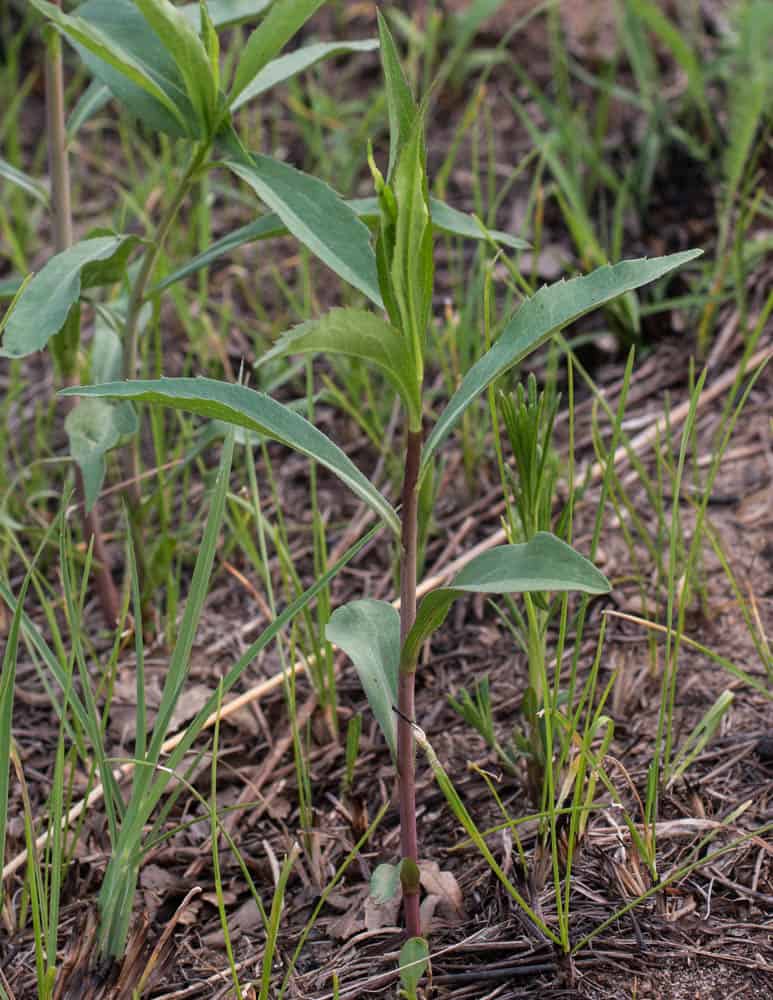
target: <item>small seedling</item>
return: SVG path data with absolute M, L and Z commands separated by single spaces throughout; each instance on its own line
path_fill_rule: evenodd
M 433 299 L 433 214 L 448 219 L 448 210 L 430 199 L 425 163 L 424 134 L 425 108 L 416 106 L 385 22 L 379 19 L 381 55 L 386 80 L 391 139 L 386 177 L 370 158 L 377 194 L 378 215 L 375 256 L 379 300 L 387 317 L 360 309 L 336 309 L 289 332 L 268 355 L 334 352 L 361 359 L 382 370 L 401 402 L 404 411 L 403 488 L 399 514 L 332 441 L 305 419 L 266 396 L 241 386 L 204 379 L 168 379 L 80 388 L 78 394 L 159 403 L 227 421 L 281 441 L 329 468 L 381 517 L 400 542 L 401 612 L 385 602 L 365 599 L 338 608 L 331 617 L 326 636 L 350 655 L 396 764 L 399 788 L 402 860 L 399 867 L 408 937 L 420 938 L 418 845 L 414 749 L 415 683 L 420 650 L 442 624 L 453 602 L 469 593 L 523 593 L 535 609 L 539 594 L 579 591 L 590 595 L 607 593 L 609 582 L 590 562 L 555 535 L 540 530 L 525 541 L 496 547 L 471 560 L 449 585 L 432 590 L 417 607 L 418 496 L 423 482 L 431 473 L 441 446 L 465 412 L 496 379 L 517 365 L 569 323 L 613 299 L 658 278 L 696 257 L 694 250 L 659 259 L 626 261 L 543 289 L 522 304 L 491 348 L 472 366 L 425 438 L 423 390 L 426 335 Z M 531 634 L 535 642 L 533 662 L 545 663 L 541 650 L 535 649 L 541 623 L 535 621 Z

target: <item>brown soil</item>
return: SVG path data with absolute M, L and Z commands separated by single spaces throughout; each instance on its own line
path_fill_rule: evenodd
M 696 651 L 681 648 L 674 732 L 678 746 L 723 689 L 735 696 L 719 731 L 685 774 L 659 801 L 657 867 L 661 877 L 700 856 L 704 863 L 612 922 L 569 962 L 554 953 L 507 896 L 478 852 L 463 846 L 463 833 L 422 762 L 419 775 L 420 831 L 423 856 L 451 875 L 451 897 L 460 889 L 462 910 L 440 899 L 431 922 L 432 987 L 427 996 L 449 1000 L 505 1000 L 524 997 L 655 998 L 686 1000 L 773 998 L 773 839 L 747 835 L 773 820 L 773 711 L 769 700 Z M 397 859 L 398 835 L 391 763 L 349 664 L 338 658 L 339 728 L 357 711 L 365 717 L 353 789 L 343 796 L 344 740 L 331 740 L 306 679 L 299 679 L 300 712 L 308 733 L 314 813 L 312 830 L 301 831 L 290 728 L 281 688 L 242 709 L 221 726 L 218 807 L 243 804 L 228 825 L 267 906 L 270 902 L 276 864 L 299 837 L 305 846 L 289 882 L 274 979 L 277 985 L 321 894 L 385 801 L 392 803 L 377 830 L 325 902 L 298 961 L 288 997 L 332 998 L 334 972 L 341 978 L 341 998 L 393 997 L 401 935 L 399 913 L 368 902 L 368 877 L 378 862 Z M 159 999 L 233 996 L 215 899 L 208 818 L 195 798 L 183 794 L 169 817 L 167 828 L 191 821 L 150 853 L 142 870 L 130 951 L 121 969 L 94 967 L 96 899 L 109 847 L 103 812 L 93 807 L 80 833 L 64 890 L 60 941 L 64 957 L 56 995 L 60 998 L 127 996 L 165 927 L 176 920 L 147 995 Z M 462 601 L 436 638 L 420 670 L 417 717 L 480 829 L 502 818 L 476 766 L 491 774 L 507 812 L 516 818 L 532 812 L 523 771 L 507 776 L 481 741 L 449 707 L 445 698 L 489 674 L 499 737 L 506 741 L 515 724 L 526 681 L 525 659 L 484 601 Z M 709 518 L 763 634 L 773 632 L 773 454 L 770 437 L 772 375 L 768 369 L 756 383 L 734 435 L 709 506 Z M 664 644 L 651 645 L 640 625 L 609 616 L 598 690 L 618 672 L 608 708 L 616 727 L 605 765 L 616 790 L 638 823 L 657 726 Z M 600 789 L 606 805 L 593 813 L 573 861 L 571 941 L 577 943 L 652 884 L 618 810 Z M 217 679 L 269 620 L 247 560 L 217 573 L 194 650 L 186 719 L 192 716 Z M 450 449 L 436 532 L 428 547 L 427 564 L 434 572 L 500 528 L 501 504 L 494 465 L 476 470 L 476 494 L 471 498 L 460 454 Z M 706 545 L 700 574 L 706 591 L 689 608 L 685 632 L 763 683 L 770 683 L 719 561 Z M 644 330 L 653 349 L 637 368 L 625 419 L 632 435 L 662 414 L 667 394 L 673 410 L 687 395 L 685 314 L 673 313 Z M 645 609 L 633 578 L 650 560 L 643 545 L 631 553 L 611 511 L 602 534 L 601 567 L 614 583 L 611 596 L 593 603 L 580 654 L 580 681 L 589 676 L 604 611 L 613 610 L 665 620 L 665 595 L 652 575 Z M 21 655 L 13 729 L 36 816 L 44 813 L 58 724 L 30 660 Z M 264 934 L 238 864 L 224 845 L 219 856 L 236 960 L 243 981 L 260 978 Z M 488 840 L 494 856 L 536 910 L 550 920 L 556 915 L 548 865 L 533 822 L 517 828 L 530 867 L 524 872 L 512 837 L 499 833 Z M 276 448 L 293 547 L 307 580 L 311 577 L 306 465 Z M 334 605 L 357 596 L 394 597 L 388 546 L 377 541 L 334 582 Z M 19 1000 L 35 997 L 33 938 L 28 930 L 0 937 L 0 982 Z M 130 643 L 121 657 L 108 733 L 115 758 L 130 754 L 134 661 Z M 646 227 L 663 235 L 666 219 L 684 245 L 695 243 L 695 229 L 712 239 L 712 204 L 690 202 L 687 216 L 672 219 L 673 202 L 665 185 Z M 733 305 L 721 309 L 707 387 L 739 361 L 742 346 Z M 504 111 L 501 79 L 489 87 L 502 162 L 516 163 L 529 142 Z M 586 357 L 614 409 L 624 366 L 603 340 Z M 363 511 L 332 480 L 320 475 L 320 496 L 334 526 L 358 521 Z M 341 417 L 325 411 L 328 429 L 370 474 L 379 458 Z M 578 388 L 575 461 L 579 470 L 593 464 L 591 402 Z M 713 451 L 723 395 L 699 414 L 695 453 L 708 461 Z M 451 95 L 430 139 L 431 159 L 442 160 L 461 100 Z M 597 484 L 578 503 L 575 544 L 587 550 L 599 494 Z M 147 651 L 149 702 L 162 683 L 169 654 L 159 636 Z M 19 788 L 13 786 L 7 850 L 10 859 L 25 846 Z M 649 501 L 637 477 L 622 473 L 637 513 L 656 532 Z M 279 671 L 279 655 L 271 649 L 244 679 L 242 690 Z M 546 244 L 567 260 L 573 252 L 558 218 L 549 218 Z M 461 208 L 471 205 L 470 177 L 460 167 L 448 198 Z M 630 254 L 665 252 L 631 223 Z M 226 364 L 235 368 L 251 347 L 237 331 L 228 342 Z M 759 310 L 770 281 L 770 269 L 750 282 L 750 309 Z M 213 293 L 231 295 L 238 282 L 224 269 L 213 277 Z M 502 227 L 517 219 L 523 191 L 514 189 L 504 209 Z M 206 756 L 191 779 L 202 795 L 209 795 L 209 761 Z M 105 653 L 95 601 L 87 608 L 98 653 Z M 680 509 L 688 543 L 695 517 L 686 490 Z M 16 907 L 23 885 L 17 874 L 7 883 Z M 559 446 L 566 451 L 567 421 L 558 423 Z M 656 465 L 650 448 L 640 456 L 651 475 Z M 252 247 L 238 258 L 249 267 L 257 260 Z M 200 483 L 188 502 L 204 502 Z M 83 775 L 77 774 L 75 797 L 84 792 Z M 773 327 L 760 346 L 773 346 Z

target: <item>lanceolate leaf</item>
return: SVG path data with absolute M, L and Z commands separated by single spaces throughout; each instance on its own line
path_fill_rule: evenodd
M 373 313 L 362 310 L 335 308 L 319 319 L 301 324 L 282 336 L 276 345 L 259 360 L 259 366 L 278 355 L 313 353 L 339 354 L 360 359 L 374 364 L 384 372 L 404 402 L 412 430 L 421 430 L 421 396 L 419 384 L 413 372 L 405 340 L 395 328 Z
M 4 865 L 5 857 L 5 843 L 7 832 L 9 781 L 9 770 L 13 745 L 13 716 L 17 655 L 24 614 L 23 605 L 34 568 L 30 567 L 20 589 L 10 625 L 4 639 L 5 646 L 0 673 L 0 860 Z M 0 892 L 0 902 L 5 903 L 4 893 Z
M 70 454 L 80 467 L 84 481 L 86 509 L 92 508 L 102 487 L 106 470 L 105 454 L 137 431 L 138 423 L 133 404 L 128 401 L 115 402 L 104 399 L 85 399 L 66 416 L 65 429 L 69 439 Z M 96 384 L 119 378 L 122 370 L 122 344 L 118 335 L 99 314 L 96 320 L 91 355 L 91 378 Z
M 514 249 L 529 249 L 530 243 L 500 230 L 489 230 L 479 224 L 473 215 L 461 211 L 434 197 L 429 197 L 430 212 L 433 229 L 455 236 L 477 240 L 492 239 L 496 242 Z M 347 202 L 357 215 L 369 223 L 375 223 L 379 218 L 379 207 L 377 197 L 353 199 Z
M 411 132 L 402 146 L 395 166 L 393 188 L 397 204 L 394 247 L 390 270 L 391 286 L 399 309 L 403 333 L 409 340 L 419 382 L 423 376 L 424 339 L 431 309 L 434 267 L 432 248 L 432 234 L 424 160 L 424 129 L 421 115 L 416 114 Z
M 207 6 L 210 19 L 216 28 L 223 28 L 253 20 L 271 6 L 273 0 L 209 0 Z M 198 25 L 200 17 L 200 2 L 193 2 L 182 5 L 179 9 L 193 25 Z
M 84 240 L 51 258 L 23 290 L 7 323 L 0 356 L 21 357 L 44 348 L 50 339 L 62 329 L 71 309 L 77 302 L 83 289 L 118 280 L 122 275 L 128 255 L 139 240 L 131 235 L 117 235 Z
M 77 15 L 68 15 L 46 0 L 29 0 L 39 11 L 52 21 L 56 28 L 76 45 L 91 71 L 109 87 L 114 95 L 151 126 L 184 136 L 197 135 L 196 123 L 177 69 L 131 0 L 89 0 L 77 8 Z
M 413 95 L 404 74 L 393 38 L 379 9 L 377 11 L 379 32 L 381 45 L 381 59 L 385 82 L 390 130 L 390 142 L 387 180 L 391 181 L 393 172 L 400 152 L 412 129 L 417 110 Z
M 428 943 L 423 937 L 411 937 L 403 944 L 399 956 L 400 978 L 401 984 L 408 1000 L 416 1000 L 418 986 L 426 971 L 429 961 L 429 948 Z
M 270 6 L 272 0 L 210 0 L 207 9 L 213 26 L 218 29 L 253 20 Z M 72 139 L 85 122 L 99 112 L 107 103 L 112 95 L 110 88 L 100 79 L 97 70 L 97 76 L 82 95 L 68 120 L 67 127 L 68 140 Z M 193 27 L 198 27 L 200 20 L 200 4 L 197 2 L 181 5 L 179 11 Z M 119 80 L 116 86 L 137 98 L 137 88 L 132 88 L 126 80 L 123 89 Z M 166 124 L 169 125 L 169 115 L 156 105 L 155 110 Z M 172 120 L 171 134 L 183 134 L 179 129 L 179 125 Z M 142 107 L 147 105 L 140 90 L 139 102 Z M 109 67 L 103 62 L 101 72 L 109 71 Z M 92 72 L 97 64 L 91 61 Z M 164 127 L 163 131 L 170 131 L 170 127 Z M 130 18 L 132 13 L 129 9 Z
M 378 306 L 382 307 L 375 258 L 367 227 L 327 184 L 286 164 L 259 154 L 254 154 L 239 162 L 228 161 L 226 165 L 238 176 L 251 186 L 256 193 L 280 218 L 290 232 L 338 275 L 362 292 Z
M 252 33 L 241 55 L 230 95 L 231 102 L 235 101 L 257 75 L 281 50 L 290 39 L 325 1 L 323 0 L 275 0 L 263 21 Z
M 317 43 L 303 47 L 273 60 L 264 67 L 230 105 L 232 112 L 260 94 L 308 69 L 322 60 L 347 53 L 372 51 L 378 47 L 378 41 L 374 39 L 336 43 Z
M 458 389 L 439 418 L 426 443 L 422 458 L 422 475 L 426 472 L 437 449 L 466 409 L 488 386 L 495 379 L 520 362 L 564 327 L 596 308 L 625 293 L 657 279 L 699 256 L 701 250 L 692 250 L 658 258 L 623 261 L 615 265 L 602 267 L 587 275 L 545 286 L 521 305 L 494 345 L 467 373 Z
M 399 534 L 399 521 L 393 508 L 336 444 L 301 416 L 270 397 L 241 385 L 204 378 L 163 378 L 156 380 L 142 380 L 127 382 L 115 382 L 97 386 L 84 386 L 62 390 L 60 394 L 127 399 L 164 405 L 230 423 L 264 435 L 312 458 L 329 469 L 384 520 L 395 533 Z
M 184 82 L 188 98 L 196 112 L 201 132 L 208 134 L 214 125 L 217 101 L 217 86 L 208 55 L 196 29 L 169 0 L 134 0 L 141 13 L 173 60 Z
M 69 439 L 70 453 L 81 469 L 84 483 L 86 510 L 91 510 L 97 498 L 105 476 L 105 454 L 121 442 L 124 436 L 134 433 L 137 427 L 135 414 L 130 404 L 115 405 L 103 399 L 85 399 L 66 416 L 65 429 Z
M 288 230 L 278 215 L 273 211 L 235 230 L 214 243 L 200 254 L 169 275 L 152 290 L 154 294 L 210 265 L 239 247 L 248 243 L 285 234 Z M 438 199 L 430 198 L 431 221 L 434 229 L 452 235 L 479 240 L 490 238 L 503 245 L 518 249 L 529 248 L 529 243 L 501 231 L 481 229 L 473 216 L 455 209 Z M 370 224 L 375 224 L 379 219 L 379 206 L 376 198 L 349 199 L 346 203 L 359 218 Z
M 454 235 L 477 240 L 491 239 L 495 242 L 514 249 L 526 249 L 530 246 L 528 242 L 499 230 L 488 230 L 480 225 L 472 215 L 462 212 L 435 198 L 430 198 L 430 209 L 433 227 L 438 230 Z
M 349 656 L 356 669 L 370 706 L 393 754 L 396 759 L 396 718 L 394 707 L 397 703 L 397 692 L 400 655 L 400 622 L 398 613 L 388 602 L 366 599 L 356 601 L 338 608 L 332 615 L 326 627 L 326 638 L 335 644 Z
M 405 642 L 402 653 L 403 669 L 414 669 L 422 643 L 443 623 L 453 601 L 467 593 L 512 593 L 558 591 L 578 591 L 590 594 L 603 594 L 611 589 L 607 580 L 588 560 L 555 536 L 546 532 L 539 532 L 526 543 L 499 546 L 477 557 L 464 567 L 448 587 L 439 588 L 427 594 L 419 607 L 414 625 Z

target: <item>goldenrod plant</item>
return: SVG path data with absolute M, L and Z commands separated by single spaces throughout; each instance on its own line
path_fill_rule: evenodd
M 419 895 L 419 841 L 416 817 L 414 689 L 420 651 L 442 624 L 453 602 L 469 593 L 522 593 L 533 604 L 543 594 L 577 591 L 590 595 L 607 593 L 609 582 L 587 559 L 549 531 L 538 530 L 523 541 L 499 546 L 471 560 L 449 585 L 432 590 L 417 604 L 418 496 L 424 480 L 431 474 L 442 445 L 469 406 L 501 376 L 522 362 L 560 330 L 592 310 L 666 274 L 695 258 L 700 251 L 689 251 L 660 258 L 624 261 L 541 289 L 519 307 L 491 347 L 466 372 L 458 388 L 426 434 L 423 391 L 427 329 L 433 306 L 433 215 L 448 218 L 449 208 L 435 205 L 429 195 L 424 138 L 426 107 L 417 105 L 401 67 L 396 47 L 384 19 L 379 17 L 380 51 L 386 86 L 390 128 L 390 153 L 384 176 L 369 154 L 377 201 L 375 255 L 369 247 L 360 260 L 373 260 L 377 289 L 368 296 L 381 310 L 335 309 L 288 332 L 262 360 L 290 354 L 342 354 L 372 364 L 385 375 L 401 403 L 404 418 L 402 457 L 404 470 L 401 501 L 397 511 L 342 451 L 314 425 L 268 396 L 245 387 L 208 379 L 173 378 L 109 384 L 68 390 L 88 397 L 155 403 L 219 419 L 278 440 L 330 469 L 364 501 L 399 540 L 400 611 L 383 601 L 361 599 L 334 610 L 326 636 L 350 656 L 396 764 L 400 806 L 401 858 L 390 884 L 402 886 L 406 928 L 410 939 L 420 938 Z M 255 168 L 243 157 L 232 162 L 237 175 L 255 181 Z

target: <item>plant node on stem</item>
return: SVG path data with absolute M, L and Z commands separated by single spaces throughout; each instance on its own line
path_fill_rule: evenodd
M 402 867 L 401 872 L 406 927 L 409 938 L 420 936 L 418 861 L 418 847 L 415 792 L 415 743 L 412 723 L 415 717 L 415 662 L 408 670 L 401 667 L 398 686 L 397 757 L 400 811 Z M 407 430 L 406 454 L 401 513 L 401 601 L 400 606 L 401 646 L 415 622 L 416 609 L 418 518 L 418 481 L 422 441 L 421 431 Z

